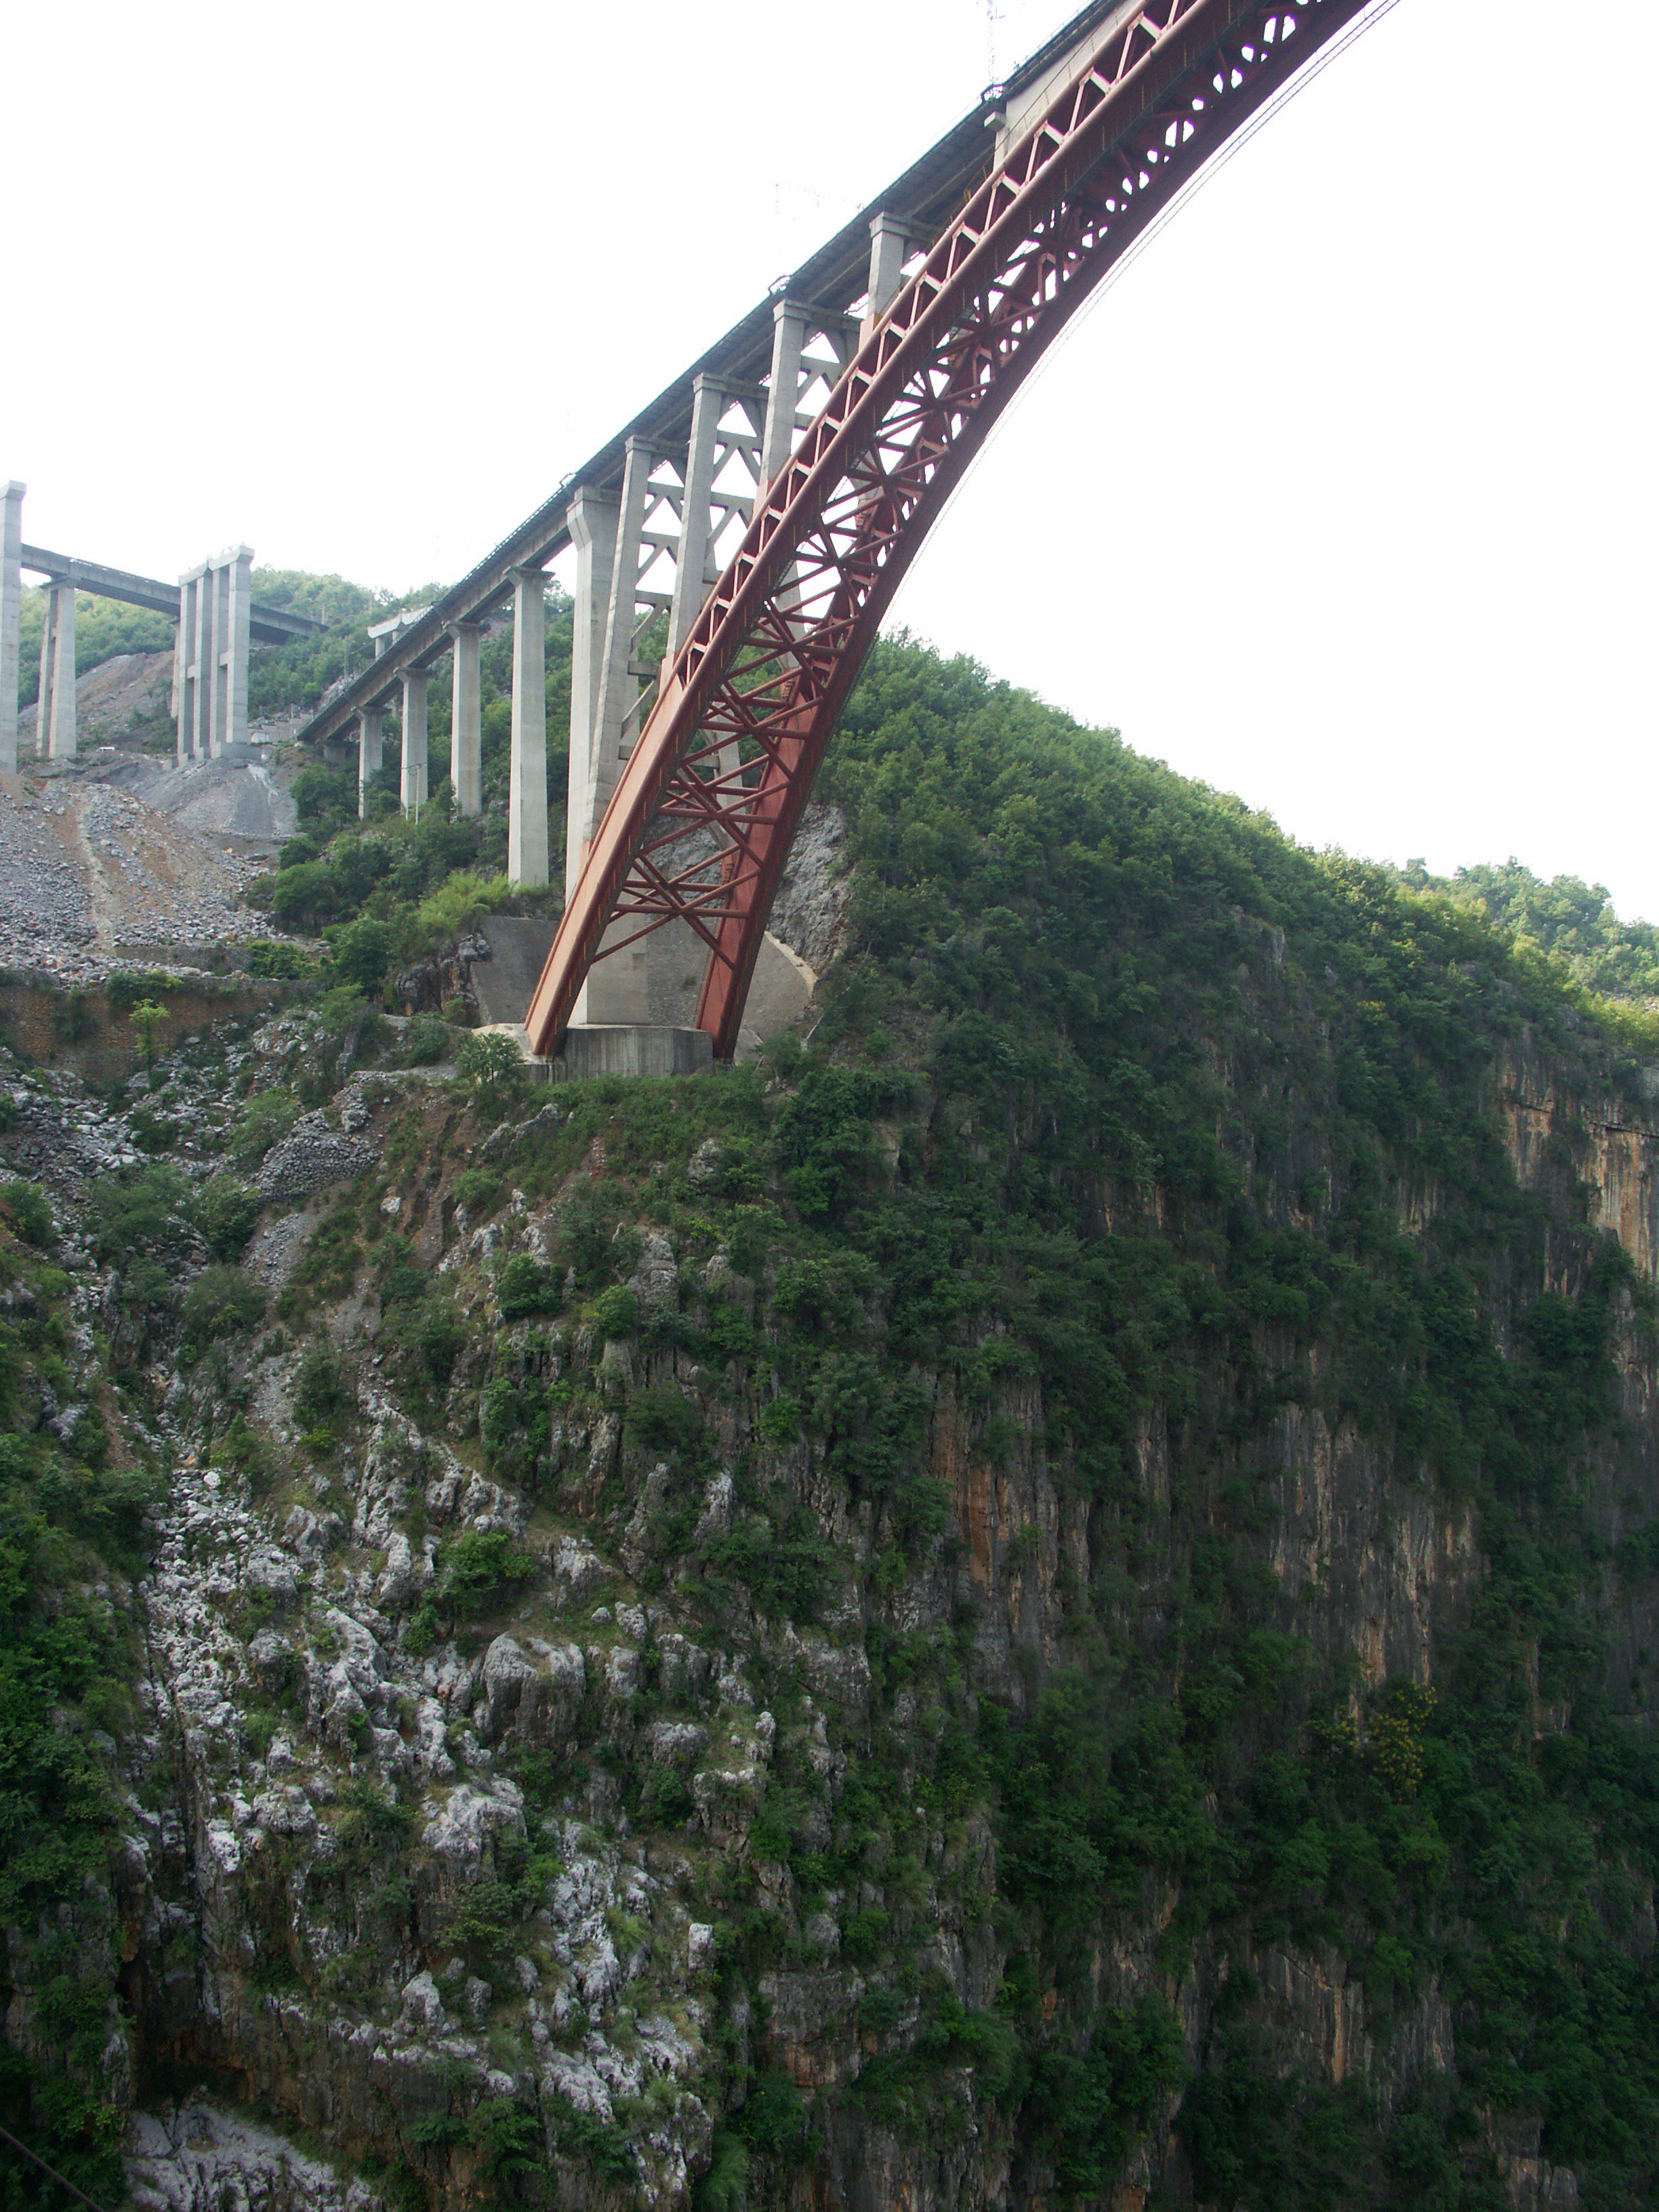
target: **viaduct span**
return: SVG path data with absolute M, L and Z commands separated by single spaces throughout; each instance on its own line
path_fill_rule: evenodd
M 463 812 L 479 807 L 478 642 L 487 620 L 511 603 L 514 629 L 508 874 L 527 886 L 549 881 L 542 623 L 549 560 L 574 546 L 576 570 L 564 915 L 526 1016 L 532 1052 L 568 1054 L 585 1032 L 636 1030 L 662 1018 L 664 975 L 694 969 L 696 1045 L 721 1059 L 733 1053 L 782 867 L 832 728 L 902 574 L 1005 406 L 1082 302 L 1217 155 L 1344 33 L 1386 0 L 1097 0 L 601 449 L 449 593 L 383 638 L 380 656 L 301 733 L 337 747 L 356 732 L 361 778 L 379 766 L 386 712 L 401 707 L 405 806 L 425 793 L 426 687 L 441 656 L 452 656 L 453 787 Z
M 173 702 L 179 763 L 211 757 L 246 737 L 249 653 L 252 642 L 279 644 L 320 630 L 325 625 L 308 617 L 255 603 L 251 597 L 252 549 L 235 545 L 188 573 L 175 585 L 27 544 L 21 538 L 21 507 L 27 486 L 15 480 L 0 486 L 0 769 L 10 772 L 17 767 L 17 708 L 21 577 L 25 570 L 44 577 L 47 588 L 39 664 L 37 745 L 41 757 L 65 760 L 77 752 L 75 609 L 77 592 L 162 613 L 175 623 Z

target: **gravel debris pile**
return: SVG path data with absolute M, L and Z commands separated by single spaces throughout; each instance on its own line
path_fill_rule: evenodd
M 8 963 L 58 969 L 61 961 L 73 969 L 83 963 L 94 939 L 90 898 L 84 874 L 71 856 L 72 848 L 64 833 L 64 801 L 17 802 L 17 778 L 0 778 L 0 958 Z
M 271 936 L 270 923 L 242 904 L 243 891 L 261 867 L 213 842 L 118 785 L 58 775 L 42 780 L 0 775 L 0 964 L 47 972 L 69 983 L 88 983 L 131 962 L 131 948 L 201 947 Z
M 225 835 L 276 846 L 293 834 L 297 823 L 292 792 L 278 782 L 267 762 L 228 755 L 181 767 L 171 763 L 142 782 L 129 786 L 146 802 L 186 827 L 212 836 Z
M 302 1116 L 285 1138 L 270 1151 L 253 1179 L 253 1186 L 262 1199 L 302 1200 L 331 1185 L 365 1171 L 378 1157 L 373 1142 L 362 1134 L 372 1116 L 363 1078 L 358 1077 L 347 1085 L 330 1109 L 320 1109 Z

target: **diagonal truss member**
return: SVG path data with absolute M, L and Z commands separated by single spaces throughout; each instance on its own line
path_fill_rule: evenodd
M 623 769 L 574 890 L 526 1018 L 533 1050 L 556 1051 L 590 966 L 674 921 L 687 925 L 708 950 L 696 1023 L 730 1058 L 772 898 L 833 726 L 907 567 L 1011 397 L 1091 291 L 1207 161 L 1371 0 L 1149 0 L 1118 27 L 946 228 L 848 364 L 823 410 L 758 499 L 742 545 L 715 585 L 677 654 Z

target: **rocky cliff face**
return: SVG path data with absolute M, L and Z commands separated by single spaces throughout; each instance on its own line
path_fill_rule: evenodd
M 27 1417 L 44 1432 L 76 1395 L 159 1477 L 131 1568 L 94 1600 L 131 1633 L 137 1696 L 99 1739 L 118 1793 L 82 1889 L 12 1903 L 7 2035 L 43 2083 L 97 2080 L 145 2206 L 441 2207 L 500 2197 L 589 2207 L 1188 2205 L 1567 2205 L 1646 2202 L 1647 1970 L 1654 1938 L 1650 1668 L 1659 1642 L 1655 1305 L 1659 1075 L 1458 924 L 1436 952 L 1362 884 L 1358 980 L 1240 905 L 1209 905 L 1191 964 L 1217 1006 L 1138 982 L 1119 938 L 1100 999 L 1125 1039 L 1164 1035 L 1167 1054 L 1028 1061 L 986 1019 L 915 1039 L 957 965 L 1013 958 L 1012 908 L 917 953 L 920 906 L 836 905 L 850 941 L 814 1052 L 670 1085 L 585 1085 L 500 1099 L 434 1073 L 362 1069 L 327 1097 L 336 1043 L 290 1017 L 208 1071 L 251 1178 L 234 1267 L 202 1193 L 173 1192 L 194 1244 L 101 1197 L 85 1147 L 134 1176 L 131 1117 L 19 1085 L 59 1246 L 70 1351 Z M 1411 946 L 1413 1000 L 1377 973 L 1382 930 Z M 93 1993 L 64 2076 L 64 1979 Z M 76 1121 L 79 1152 L 41 1141 L 53 1110 Z M 183 1303 L 139 1272 L 170 1249 Z
M 1210 1513 L 1249 1486 L 1255 1559 L 1322 1674 L 1351 1663 L 1357 1690 L 1435 1680 L 1438 1653 L 1467 1622 L 1484 1572 L 1476 1506 L 1407 1479 L 1353 1423 L 1293 1403 L 1194 1469 L 1163 1406 L 1137 1419 L 1124 1498 L 1103 1512 L 1049 1447 L 1041 1388 L 1003 1386 L 990 1419 L 924 1373 L 919 1458 L 951 1511 L 902 1571 L 810 1442 L 769 1440 L 763 1405 L 706 1408 L 717 1439 L 689 1495 L 678 1462 L 625 1442 L 631 1409 L 671 1392 L 702 1403 L 706 1368 L 661 1340 L 663 1315 L 767 1316 L 769 1267 L 738 1278 L 724 1243 L 701 1266 L 645 1224 L 619 1334 L 501 1315 L 508 1263 L 546 1267 L 563 1211 L 599 1170 L 605 1139 L 535 1200 L 514 1188 L 483 1224 L 454 1195 L 478 1136 L 449 1106 L 357 1078 L 343 1138 L 368 1161 L 406 1156 L 356 1201 L 387 1237 L 419 1231 L 483 1336 L 424 1418 L 405 1413 L 385 1380 L 384 1301 L 351 1296 L 323 1310 L 338 1353 L 338 1439 L 319 1437 L 294 1402 L 309 1352 L 248 1350 L 213 1378 L 175 1375 L 161 1415 L 173 1467 L 135 1606 L 144 1669 L 111 1925 L 125 2023 L 106 2061 L 134 2103 L 132 2170 L 141 2202 L 204 2204 L 234 2170 L 279 2204 L 344 2202 L 323 2167 L 204 2107 L 187 2154 L 158 2081 L 192 2079 L 302 2129 L 337 2165 L 459 2202 L 512 2166 L 519 2115 L 537 2116 L 563 2203 L 684 2204 L 708 2165 L 736 2066 L 802 2099 L 817 2118 L 811 2160 L 779 2196 L 921 2204 L 1025 2203 L 1033 2185 L 983 2112 L 969 2063 L 948 2086 L 951 2140 L 927 2140 L 860 2106 L 860 2075 L 920 2014 L 910 1992 L 871 2014 L 890 1929 L 911 1930 L 918 1972 L 972 2016 L 990 2008 L 1010 1965 L 990 1824 L 915 1806 L 902 1866 L 872 1849 L 855 1883 L 805 1899 L 789 1863 L 752 1839 L 770 1793 L 815 1784 L 799 1832 L 827 1845 L 841 1790 L 879 1735 L 901 1747 L 898 1785 L 908 1796 L 939 1741 L 939 1702 L 891 1669 L 894 1648 L 956 1638 L 966 1695 L 1021 1711 L 1079 1646 L 1079 1593 L 1093 1589 L 1128 1644 L 1164 1644 L 1173 1589 L 1191 1570 L 1172 1511 L 1177 1484 L 1201 1482 Z M 1434 1979 L 1376 2019 L 1340 1943 L 1194 1942 L 1178 1966 L 1170 1958 L 1177 1887 L 1152 1880 L 1099 1923 L 1083 1968 L 1099 2007 L 1164 1996 L 1193 2063 L 1239 1974 L 1274 2064 L 1382 2103 L 1456 2063 L 1453 2010 Z M 1519 1183 L 1549 1185 L 1568 1158 L 1589 1224 L 1613 1229 L 1645 1280 L 1654 1273 L 1654 1138 L 1605 1097 L 1572 1097 L 1546 1056 L 1528 1052 L 1492 1075 Z M 751 1501 L 781 1495 L 832 1562 L 833 1588 L 815 1623 L 678 1572 L 765 1519 Z M 1616 1354 L 1626 1425 L 1595 1468 L 1590 1510 L 1609 1543 L 1656 1513 L 1651 1346 L 1622 1324 Z M 565 1388 L 533 1490 L 493 1479 L 480 1463 L 479 1405 L 529 1375 Z M 1191 2195 L 1171 2089 L 1125 2165 L 1112 2201 L 1137 2203 L 1154 2183 Z M 1492 2115 L 1492 2156 L 1517 2207 L 1577 2201 L 1523 2126 Z M 1645 1726 L 1638 1684 L 1659 1621 L 1609 1587 L 1609 1697 Z M 432 1597 L 461 1542 L 506 1568 L 476 1613 L 445 1619 Z M 738 1917 L 764 1924 L 773 1960 L 738 1990 L 727 1963 Z M 246 1402 L 254 1475 L 214 1452 L 228 1397 Z M 718 1175 L 722 1146 L 708 1140 L 680 1165 L 690 1190 Z M 1101 1585 L 1132 1520 L 1138 1563 Z M 1566 1715 L 1540 1693 L 1535 1734 L 1559 1731 Z M 30 2041 L 21 1987 L 10 2027 Z

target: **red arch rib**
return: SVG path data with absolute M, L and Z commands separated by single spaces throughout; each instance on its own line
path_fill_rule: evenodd
M 1370 0 L 1147 0 L 1025 136 L 939 239 L 850 363 L 800 447 L 763 494 L 740 550 L 712 590 L 623 772 L 566 910 L 526 1018 L 533 1050 L 556 1051 L 591 964 L 674 920 L 690 926 L 708 949 L 696 1021 L 729 1059 L 778 878 L 833 726 L 904 571 L 1005 405 L 1082 301 L 1208 159 Z

